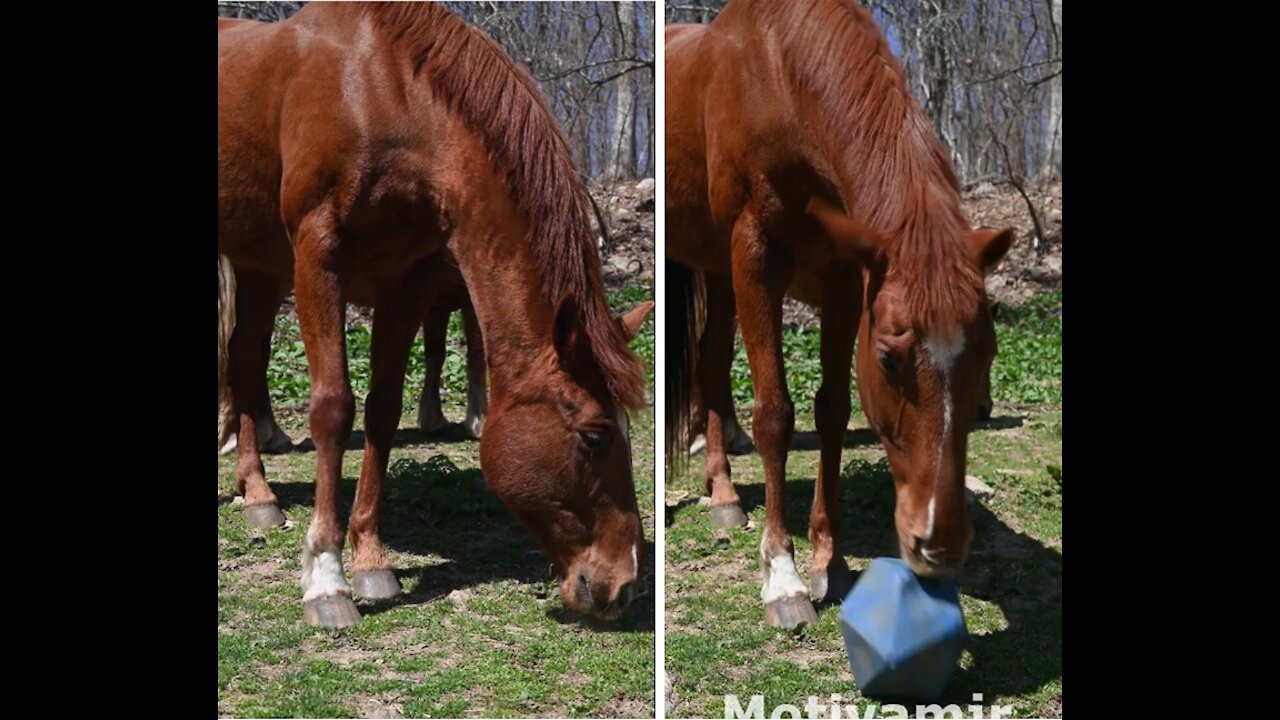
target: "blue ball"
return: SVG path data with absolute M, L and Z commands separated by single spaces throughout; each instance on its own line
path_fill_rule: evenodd
M 954 671 L 968 637 L 955 582 L 918 578 L 901 559 L 878 558 L 873 560 L 843 602 L 838 618 L 855 681 L 865 696 L 885 699 L 931 701 L 939 699 Z

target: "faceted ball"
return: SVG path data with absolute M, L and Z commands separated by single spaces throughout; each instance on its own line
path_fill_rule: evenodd
M 955 582 L 918 578 L 901 559 L 877 558 L 870 565 L 844 600 L 838 616 L 852 671 L 857 685 L 865 696 L 887 699 L 930 701 L 939 699 L 954 671 L 968 637 Z

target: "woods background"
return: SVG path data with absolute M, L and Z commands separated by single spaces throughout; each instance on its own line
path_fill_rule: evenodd
M 1061 0 L 863 0 L 886 34 L 892 51 L 906 70 L 908 84 L 944 141 L 962 183 L 968 186 L 997 181 L 1055 180 L 1062 174 L 1062 85 Z M 665 0 L 665 22 L 710 22 L 727 0 Z
M 907 73 L 909 85 L 945 142 L 963 184 L 970 186 L 986 181 L 1052 180 L 1060 177 L 1062 162 L 1062 79 L 1061 0 L 866 0 L 866 4 L 889 38 L 890 46 Z M 654 175 L 654 5 L 646 2 L 443 2 L 453 13 L 482 28 L 537 78 L 572 143 L 578 167 L 595 179 L 648 177 Z M 301 8 L 302 2 L 219 2 L 219 15 L 279 21 Z M 665 22 L 710 22 L 727 0 L 665 0 Z

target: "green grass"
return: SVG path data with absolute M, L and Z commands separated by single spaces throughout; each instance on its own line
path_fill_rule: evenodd
M 960 581 L 962 607 L 972 640 L 944 701 L 968 705 L 974 693 L 983 693 L 985 704 L 1013 705 L 1014 716 L 1061 716 L 1061 559 L 1062 555 L 1061 432 L 1061 291 L 1002 313 L 997 330 L 1001 353 L 994 366 L 995 419 L 970 434 L 967 471 L 993 487 L 994 495 L 970 507 L 976 533 L 970 561 Z M 743 530 L 715 531 L 699 498 L 702 494 L 702 459 L 695 457 L 681 476 L 666 481 L 666 670 L 672 683 L 671 717 L 724 717 L 724 694 L 737 693 L 744 708 L 754 693 L 764 694 L 766 713 L 783 702 L 803 708 L 811 694 L 825 704 L 835 692 L 864 712 L 871 703 L 856 690 L 837 625 L 835 606 L 819 607 L 819 624 L 794 635 L 766 626 L 759 595 L 758 549 L 764 522 L 764 482 L 759 458 L 755 455 L 731 458 L 734 481 L 752 524 Z M 898 555 L 893 531 L 894 487 L 881 446 L 867 436 L 865 420 L 856 408 L 849 428 L 863 428 L 843 452 L 840 497 L 841 552 L 856 572 L 864 569 L 872 557 Z M 787 465 L 787 519 L 803 578 L 809 561 L 808 519 L 818 461 L 817 450 L 791 450 Z M 788 378 L 797 409 L 796 436 L 813 432 L 812 395 L 821 379 L 817 363 L 795 359 L 817 357 L 818 330 L 798 329 L 788 331 Z M 748 382 L 744 366 L 735 371 L 735 387 Z
M 267 475 L 292 528 L 264 530 L 248 528 L 234 499 L 234 457 L 220 457 L 218 483 L 219 609 L 218 678 L 219 714 L 241 717 L 453 716 L 458 717 L 550 716 L 653 717 L 654 647 L 653 576 L 646 577 L 642 594 L 618 623 L 587 626 L 563 611 L 546 557 L 484 486 L 475 441 L 435 442 L 412 430 L 422 373 L 420 339 L 406 388 L 406 404 L 385 488 L 381 527 L 388 554 L 406 592 L 394 602 L 361 605 L 362 621 L 335 635 L 307 626 L 302 615 L 299 556 L 313 501 L 314 452 L 264 457 Z M 294 326 L 280 322 L 272 355 L 272 395 L 279 406 L 277 418 L 297 441 L 305 436 L 306 365 Z M 651 407 L 632 418 L 633 471 L 647 540 L 654 539 L 654 419 Z M 452 421 L 461 421 L 465 396 L 465 363 L 457 317 L 450 326 L 445 412 Z M 355 326 L 347 331 L 354 389 L 361 398 L 367 390 L 368 333 Z M 343 520 L 353 498 L 363 450 L 346 451 L 340 490 Z M 650 319 L 632 346 L 646 359 L 652 384 L 653 323 Z M 616 311 L 652 296 L 649 288 L 633 288 L 610 297 Z M 651 543 L 644 565 L 654 567 Z
M 297 323 L 280 314 L 276 319 L 268 375 L 270 395 L 274 405 L 289 407 L 307 403 L 310 391 L 305 350 Z M 446 354 L 441 376 L 444 402 L 452 400 L 465 403 L 466 381 L 465 339 L 460 313 L 455 312 L 450 317 L 447 334 Z M 349 324 L 345 331 L 352 391 L 360 402 L 367 395 L 370 375 L 370 328 L 362 324 Z M 415 338 L 410 354 L 404 389 L 404 403 L 416 403 L 421 391 L 425 372 L 423 340 L 420 334 Z M 654 323 L 650 314 L 631 346 L 645 363 L 649 387 L 653 387 L 654 369 Z M 634 285 L 608 294 L 609 305 L 616 315 L 652 298 L 652 287 Z

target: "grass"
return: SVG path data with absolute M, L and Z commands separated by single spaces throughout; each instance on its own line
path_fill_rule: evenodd
M 1061 716 L 1061 560 L 1062 556 L 1061 431 L 1061 291 L 1002 313 L 997 329 L 1000 353 L 994 367 L 995 419 L 970 435 L 967 474 L 981 478 L 995 493 L 970 507 L 976 533 L 970 562 L 960 582 L 961 603 L 972 640 L 944 700 L 966 706 L 981 692 L 984 704 L 1012 705 L 1014 717 Z M 732 458 L 734 481 L 752 525 L 726 532 L 712 529 L 705 507 L 696 501 L 703 493 L 701 457 L 694 459 L 683 474 L 666 482 L 666 670 L 672 686 L 670 717 L 724 717 L 724 694 L 736 693 L 745 708 L 753 694 L 764 694 L 765 713 L 783 702 L 803 708 L 810 695 L 825 703 L 835 693 L 864 713 L 873 702 L 861 696 L 853 681 L 836 621 L 837 606 L 819 607 L 819 624 L 794 635 L 766 626 L 760 600 L 757 554 L 764 522 L 764 480 L 758 455 Z M 894 489 L 882 448 L 867 432 L 860 411 L 855 409 L 844 451 L 840 493 L 840 548 L 856 574 L 874 557 L 898 555 L 893 530 Z M 797 445 L 787 457 L 787 518 L 803 577 L 809 560 L 808 517 L 818 462 L 811 407 L 812 393 L 820 381 L 817 365 L 795 359 L 817 356 L 818 330 L 789 330 L 788 378 L 797 407 Z
M 314 452 L 263 457 L 268 477 L 292 528 L 261 530 L 247 528 L 234 497 L 234 457 L 220 457 L 218 484 L 218 687 L 220 716 L 258 717 L 452 716 L 653 717 L 654 613 L 652 574 L 631 609 L 617 624 L 585 625 L 562 609 L 546 557 L 483 484 L 475 441 L 439 442 L 405 429 L 399 431 L 385 488 L 382 521 L 383 540 L 406 593 L 394 602 L 361 605 L 362 621 L 335 635 L 307 626 L 302 616 L 299 557 L 313 502 Z M 271 378 L 278 419 L 296 440 L 305 435 L 306 374 L 296 327 L 281 322 L 273 346 Z M 647 540 L 646 567 L 653 568 L 654 420 L 651 407 L 632 418 L 633 471 Z M 461 421 L 465 398 L 465 363 L 457 317 L 450 327 L 448 361 L 445 366 L 446 416 Z M 367 391 L 368 333 L 361 327 L 348 328 L 353 385 L 359 397 Z M 401 428 L 413 428 L 422 372 L 420 339 L 408 382 Z M 345 514 L 353 498 L 363 451 L 349 449 L 344 456 L 341 507 Z M 647 360 L 652 394 L 653 324 L 650 320 L 632 346 Z M 617 311 L 652 296 L 650 288 L 632 288 L 609 298 Z

